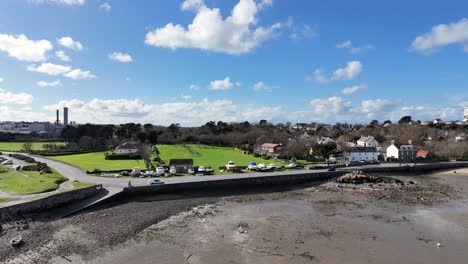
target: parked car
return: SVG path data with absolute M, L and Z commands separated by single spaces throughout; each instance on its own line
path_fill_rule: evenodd
M 6 160 L 1 163 L 3 165 L 13 165 L 13 161 L 11 160 Z
M 191 168 L 189 169 L 188 170 L 188 174 L 195 174 L 195 170 Z
M 205 167 L 203 166 L 199 166 L 198 169 L 198 173 L 204 174 L 205 172 Z
M 164 182 L 160 180 L 156 179 L 149 179 L 148 181 L 148 185 L 157 185 L 164 184 Z
M 157 167 L 156 170 L 156 176 L 164 176 L 165 172 L 165 171 L 164 167 Z
M 326 170 L 329 171 L 336 171 L 336 168 L 334 167 L 330 167 Z
M 247 170 L 257 170 L 258 166 L 257 168 L 257 163 L 255 162 L 249 162 L 249 165 L 247 166 Z
M 297 164 L 293 163 L 289 163 L 291 164 L 285 165 L 286 170 L 287 169 L 292 169 L 297 167 Z
M 273 170 L 277 168 L 278 167 L 274 164 L 273 163 L 269 164 L 266 168 L 268 169 L 272 169 Z
M 171 166 L 169 172 L 171 175 L 175 175 L 176 173 L 176 169 L 173 165 L 172 168 Z

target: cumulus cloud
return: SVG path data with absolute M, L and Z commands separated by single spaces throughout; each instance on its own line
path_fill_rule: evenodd
M 83 45 L 79 42 L 72 39 L 74 38 L 68 37 L 63 37 L 58 39 L 57 38 L 57 43 L 62 46 L 73 50 L 75 51 L 79 51 L 83 50 Z
M 460 21 L 448 24 L 440 24 L 432 27 L 431 31 L 419 36 L 412 42 L 411 46 L 411 50 L 425 54 L 429 54 L 434 52 L 445 46 L 456 44 L 461 44 L 465 52 L 468 52 L 468 19 L 464 18 L 460 20 Z
M 15 93 L 7 91 L 1 88 L 0 89 L 0 97 L 2 101 L 2 103 L 9 104 L 13 104 L 24 105 L 32 103 L 34 97 L 30 94 L 22 92 L 20 93 Z
M 362 72 L 363 66 L 360 61 L 351 61 L 346 64 L 346 66 L 338 69 L 334 71 L 331 77 L 326 77 L 324 74 L 324 69 L 320 68 L 316 69 L 311 76 L 306 77 L 306 79 L 314 81 L 320 83 L 324 83 L 332 81 L 345 80 L 352 80 L 356 78 Z
M 27 67 L 28 72 L 29 71 L 47 74 L 50 75 L 55 76 L 69 72 L 71 69 L 71 67 L 57 64 L 49 63 L 42 63 L 42 64 L 38 66 L 32 65 Z
M 88 102 L 77 99 L 72 100 L 64 100 L 52 105 L 45 106 L 45 109 L 51 111 L 67 106 L 72 109 L 77 122 L 83 123 L 92 121 L 96 123 L 114 123 L 137 122 L 143 123 L 150 122 L 154 122 L 154 115 L 159 116 L 158 123 L 164 125 L 168 125 L 172 123 L 179 123 L 185 126 L 191 126 L 200 125 L 212 120 L 222 120 L 227 122 L 250 121 L 252 122 L 264 119 L 271 121 L 282 119 L 282 111 L 280 107 L 260 107 L 257 105 L 238 105 L 229 100 L 219 100 L 211 101 L 207 99 L 197 102 L 175 102 L 160 104 L 146 104 L 140 100 L 118 99 L 108 100 L 94 99 Z
M 93 79 L 98 78 L 89 71 L 84 71 L 80 69 L 75 69 L 63 75 L 64 76 L 68 78 L 75 79 Z
M 108 54 L 109 59 L 116 61 L 123 62 L 123 63 L 132 62 L 133 60 L 131 56 L 131 55 L 124 53 L 118 52 L 114 52 L 110 54 Z
M 340 92 L 345 95 L 353 94 L 353 93 L 367 89 L 367 85 L 365 84 L 359 84 L 361 85 L 357 85 L 346 87 Z
M 256 83 L 253 86 L 253 90 L 256 91 L 272 91 L 272 87 L 269 86 L 264 83 L 264 82 L 261 81 Z
M 56 50 L 55 55 L 58 59 L 66 62 L 71 61 L 71 58 L 67 55 L 66 54 L 64 51 L 57 51 Z
M 178 48 L 193 48 L 211 51 L 237 55 L 249 52 L 265 41 L 273 37 L 281 25 L 279 22 L 267 27 L 256 27 L 258 20 L 257 15 L 259 8 L 267 5 L 269 1 L 262 1 L 257 3 L 253 0 L 239 0 L 227 18 L 223 19 L 219 8 L 210 8 L 205 5 L 204 1 L 198 0 L 185 0 L 181 6 L 182 10 L 191 10 L 197 13 L 191 24 L 186 27 L 179 24 L 169 23 L 165 26 L 146 33 L 145 44 L 158 47 L 169 48 L 174 50 Z
M 229 90 L 233 88 L 233 84 L 230 79 L 229 77 L 226 77 L 222 80 L 215 80 L 210 82 L 210 89 L 215 90 Z
M 53 45 L 47 40 L 30 40 L 27 36 L 23 34 L 15 36 L 16 35 L 0 34 L 0 50 L 8 54 L 8 56 L 15 58 L 22 61 L 35 62 L 42 61 L 46 60 L 46 53 L 53 49 Z
M 1 84 L 4 80 L 4 79 L 0 77 L 0 82 Z
M 290 31 L 289 37 L 293 40 L 298 40 L 315 37 L 317 35 L 317 31 L 315 27 L 312 27 L 306 24 L 299 26 L 296 25 L 292 17 L 289 17 L 286 23 L 286 26 Z
M 86 2 L 86 0 L 32 0 L 32 2 L 39 3 L 43 3 L 58 4 L 72 6 L 83 6 Z
M 345 41 L 336 45 L 336 48 L 341 49 L 346 49 L 351 54 L 357 54 L 365 52 L 369 50 L 374 49 L 374 46 L 370 44 L 358 46 L 359 45 L 353 45 L 351 41 L 349 40 Z
M 110 12 L 111 10 L 111 5 L 109 3 L 105 2 L 99 5 L 99 9 L 106 12 Z
M 56 81 L 49 82 L 45 81 L 38 81 L 36 84 L 37 86 L 42 87 L 52 87 L 63 86 L 60 80 L 56 80 Z
M 189 89 L 193 91 L 197 91 L 201 89 L 200 88 L 198 85 L 192 84 L 189 86 Z
M 192 98 L 192 96 L 190 95 L 182 95 L 181 98 L 187 100 L 193 99 Z

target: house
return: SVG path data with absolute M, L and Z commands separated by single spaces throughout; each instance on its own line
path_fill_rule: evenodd
M 317 143 L 322 145 L 323 144 L 332 144 L 330 143 L 336 144 L 336 140 L 333 139 L 329 137 L 321 137 L 317 142 Z
M 346 150 L 343 155 L 346 163 L 353 163 L 361 161 L 365 161 L 367 162 L 374 161 L 378 161 L 379 155 L 379 151 L 374 147 L 353 147 Z
M 263 156 L 272 156 L 278 154 L 279 150 L 280 152 L 282 148 L 282 144 L 270 143 L 265 143 L 261 145 L 257 147 L 256 146 L 255 153 L 256 153 Z
M 396 145 L 393 139 L 390 146 L 387 149 L 387 160 L 390 159 L 396 159 L 402 162 L 414 162 L 414 161 L 416 157 L 416 150 L 414 146 L 412 145 L 412 141 L 410 140 L 409 139 L 408 144 L 400 145 Z
M 361 135 L 361 138 L 357 140 L 356 145 L 358 147 L 374 147 L 378 150 L 380 150 L 380 143 L 372 136 L 366 136 L 366 137 Z
M 455 141 L 458 142 L 465 141 L 467 137 L 467 135 L 465 134 L 459 134 L 455 137 Z
M 444 124 L 444 121 L 441 119 L 438 118 L 434 120 L 433 123 L 434 125 L 439 124 Z
M 116 147 L 114 151 L 114 154 L 119 155 L 129 155 L 136 154 L 138 151 L 138 146 L 134 143 L 130 142 L 126 142 Z
M 430 151 L 429 151 L 425 149 L 419 149 L 416 153 L 416 158 L 423 159 L 427 159 L 430 155 Z
M 193 169 L 193 159 L 170 159 L 169 166 L 171 167 L 175 167 L 176 171 L 176 173 L 187 173 L 189 169 Z

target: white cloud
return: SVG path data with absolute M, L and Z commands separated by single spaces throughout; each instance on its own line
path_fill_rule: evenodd
M 56 51 L 55 54 L 56 57 L 61 60 L 66 62 L 71 61 L 71 58 L 67 55 L 66 54 L 64 51 Z
M 273 4 L 273 0 L 260 0 L 258 6 L 259 9 L 261 9 L 272 6 Z
M 109 3 L 105 2 L 99 5 L 99 9 L 104 11 L 106 12 L 110 12 L 111 10 L 111 5 Z
M 357 85 L 346 87 L 340 92 L 345 95 L 353 94 L 353 93 L 367 89 L 367 85 L 365 84 L 359 84 L 361 85 Z
M 23 34 L 15 36 L 14 35 L 0 34 L 0 50 L 6 53 L 10 56 L 22 61 L 37 62 L 46 60 L 46 53 L 53 49 L 53 45 L 47 40 L 30 40 L 27 36 Z
M 267 85 L 263 82 L 260 81 L 260 82 L 255 83 L 253 87 L 253 90 L 256 91 L 272 91 L 272 87 L 271 87 Z
M 0 78 L 0 83 L 4 82 L 4 79 L 2 78 Z
M 24 105 L 32 103 L 34 97 L 30 94 L 21 92 L 22 93 L 15 93 L 7 91 L 1 88 L 0 89 L 0 96 L 2 103 L 9 104 L 13 104 Z
M 71 69 L 71 67 L 57 64 L 49 63 L 42 63 L 41 65 L 36 67 L 35 65 L 28 66 L 27 69 L 29 71 L 47 74 L 50 75 L 55 76 L 69 72 Z
M 74 120 L 81 123 L 91 122 L 96 123 L 119 123 L 134 122 L 145 123 L 154 121 L 154 115 L 158 116 L 158 123 L 164 125 L 168 125 L 172 123 L 179 123 L 185 126 L 193 126 L 200 125 L 212 120 L 222 120 L 228 122 L 248 121 L 252 122 L 264 119 L 271 121 L 282 119 L 282 111 L 280 107 L 260 107 L 257 105 L 238 105 L 229 100 L 219 100 L 211 101 L 207 99 L 197 102 L 175 102 L 160 104 L 146 104 L 139 100 L 118 99 L 108 100 L 94 99 L 88 102 L 77 99 L 60 101 L 56 104 L 45 106 L 45 109 L 51 111 L 67 106 L 73 110 Z
M 191 90 L 196 91 L 200 90 L 200 87 L 198 85 L 192 84 L 189 86 L 190 91 Z
M 373 45 L 369 44 L 360 46 L 353 45 L 351 41 L 349 40 L 348 40 L 344 42 L 336 45 L 336 48 L 341 49 L 346 49 L 348 50 L 350 54 L 357 54 L 362 53 L 366 51 L 370 50 L 374 48 Z
M 296 25 L 292 17 L 289 17 L 286 23 L 285 23 L 288 29 L 289 27 L 290 32 L 289 37 L 293 40 L 298 40 L 315 37 L 317 35 L 317 31 L 315 27 L 312 27 L 306 24 L 304 24 L 301 26 L 296 26 Z
M 44 3 L 59 4 L 71 6 L 83 6 L 86 2 L 86 0 L 32 0 L 32 2 L 39 3 Z
M 94 79 L 97 77 L 94 75 L 89 71 L 84 71 L 80 69 L 75 69 L 63 75 L 64 76 L 68 78 L 75 79 Z
M 131 55 L 124 53 L 118 52 L 114 52 L 110 54 L 108 54 L 109 59 L 125 63 L 128 62 L 132 62 L 133 60 L 131 56 Z
M 73 40 L 73 38 L 69 37 L 63 37 L 59 39 L 57 39 L 57 43 L 62 46 L 76 51 L 80 51 L 83 50 L 83 47 L 81 43 L 77 41 Z
M 224 20 L 218 8 L 208 8 L 203 1 L 191 0 L 187 0 L 182 3 L 181 8 L 184 10 L 191 10 L 197 13 L 191 24 L 186 28 L 179 24 L 169 23 L 165 26 L 146 33 L 145 44 L 160 47 L 169 48 L 174 50 L 178 48 L 192 48 L 237 55 L 249 52 L 265 41 L 273 37 L 282 24 L 276 23 L 268 27 L 255 27 L 258 21 L 256 16 L 260 6 L 264 1 L 258 4 L 253 0 L 240 0 L 233 9 L 230 15 Z
M 192 96 L 190 95 L 182 95 L 181 98 L 187 100 L 193 99 L 192 98 Z
M 221 80 L 215 80 L 210 82 L 210 88 L 213 90 L 228 90 L 232 89 L 233 85 L 233 83 L 231 82 L 229 77 L 225 77 L 225 79 Z
M 0 120 L 5 121 L 38 121 L 53 120 L 53 117 L 47 115 L 41 112 L 35 111 L 28 107 L 22 107 L 18 108 L 10 106 L 4 105 L 0 105 Z
M 37 86 L 42 87 L 52 87 L 63 86 L 60 80 L 57 80 L 52 82 L 42 81 L 38 81 L 36 84 Z
M 468 19 L 464 18 L 459 21 L 454 23 L 446 24 L 441 24 L 434 26 L 430 32 L 424 34 L 417 37 L 416 38 L 411 45 L 411 50 L 423 53 L 424 54 L 429 54 L 436 51 L 445 46 L 455 44 L 461 44 L 465 52 L 468 52 Z
M 316 69 L 311 76 L 306 77 L 306 79 L 316 81 L 314 82 L 324 83 L 332 81 L 345 80 L 352 80 L 356 78 L 362 71 L 362 67 L 363 69 L 362 63 L 358 61 L 351 61 L 347 63 L 345 67 L 341 68 L 338 69 L 334 71 L 331 77 L 326 77 L 324 74 L 324 70 L 321 68 Z

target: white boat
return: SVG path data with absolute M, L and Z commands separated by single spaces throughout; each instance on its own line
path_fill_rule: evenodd
M 297 166 L 297 164 L 293 163 L 289 163 L 291 164 L 285 165 L 286 170 L 287 169 L 290 169 L 298 167 Z
M 176 173 L 176 169 L 173 165 L 172 168 L 171 166 L 169 172 L 171 175 L 175 175 Z
M 237 167 L 235 163 L 231 160 L 226 164 L 226 169 L 229 170 L 235 169 Z
M 194 169 L 190 168 L 190 170 L 189 168 L 187 172 L 189 173 L 187 174 L 194 174 L 195 173 Z
M 275 169 L 278 167 L 274 164 L 272 163 L 270 164 L 265 168 L 270 169 Z
M 199 166 L 198 171 L 200 173 L 204 173 L 205 171 L 205 167 L 203 166 Z
M 205 167 L 205 173 L 208 174 L 212 173 L 214 171 L 213 168 L 208 166 L 209 167 Z
M 15 247 L 21 245 L 22 241 L 22 237 L 23 236 L 19 235 L 17 236 L 16 236 L 10 240 L 10 244 Z

